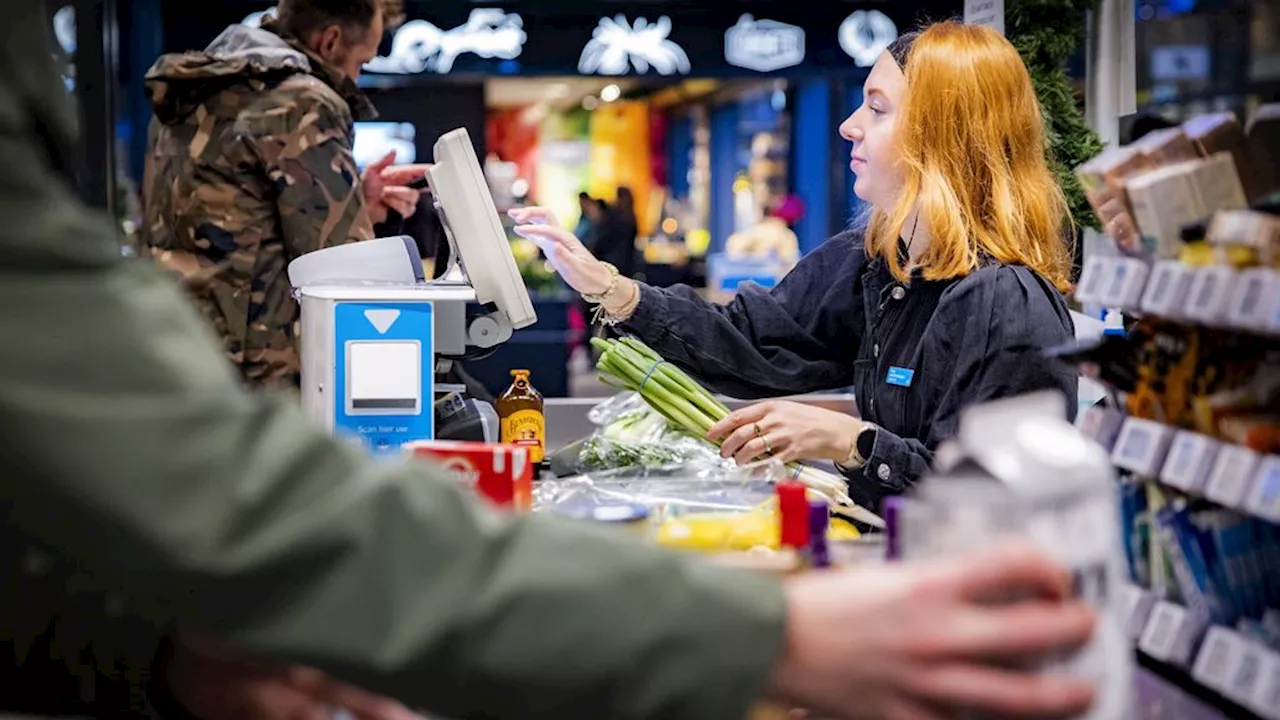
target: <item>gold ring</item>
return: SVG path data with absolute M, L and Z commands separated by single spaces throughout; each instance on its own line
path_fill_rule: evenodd
M 754 427 L 756 437 L 761 438 L 764 436 L 759 425 L 755 422 Z
M 760 438 L 764 445 L 766 455 L 772 456 L 773 452 L 770 444 L 767 438 L 767 436 L 761 435 Z

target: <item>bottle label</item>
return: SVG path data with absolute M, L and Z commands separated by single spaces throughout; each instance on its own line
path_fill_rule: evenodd
M 528 450 L 531 462 L 535 464 L 543 462 L 545 452 L 545 419 L 543 413 L 533 410 L 519 410 L 502 419 L 500 436 L 502 443 L 514 445 Z

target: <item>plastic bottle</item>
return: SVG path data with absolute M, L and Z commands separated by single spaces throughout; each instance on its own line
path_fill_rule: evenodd
M 780 546 L 784 552 L 794 552 L 799 570 L 812 568 L 810 550 L 810 509 L 805 486 L 799 483 L 789 481 L 777 483 L 776 490 L 779 505 L 780 525 Z
M 530 383 L 530 371 L 526 369 L 511 370 L 514 382 L 497 400 L 497 410 L 500 420 L 500 441 L 504 444 L 516 445 L 527 449 L 532 463 L 539 466 L 545 460 L 546 435 L 544 405 L 544 399 Z

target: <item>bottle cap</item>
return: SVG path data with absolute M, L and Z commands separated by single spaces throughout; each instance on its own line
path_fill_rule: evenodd
M 531 374 L 531 371 L 527 369 L 512 369 L 510 372 L 511 376 L 518 378 L 522 376 L 527 377 Z
M 810 536 L 809 517 L 809 507 L 805 485 L 789 481 L 779 483 L 776 488 L 779 504 L 781 530 L 780 543 L 783 547 L 800 548 L 808 548 Z
M 830 559 L 828 550 L 827 531 L 829 526 L 830 512 L 827 503 L 822 500 L 810 500 L 809 517 L 810 545 L 813 567 L 818 568 L 830 567 Z

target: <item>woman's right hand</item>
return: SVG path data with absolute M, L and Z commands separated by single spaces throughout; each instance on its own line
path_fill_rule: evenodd
M 553 267 L 570 287 L 583 295 L 599 295 L 608 290 L 612 281 L 612 274 L 606 266 L 597 259 L 591 253 L 575 235 L 561 228 L 553 212 L 545 208 L 533 206 L 513 209 L 507 213 L 517 224 L 514 230 L 516 234 L 537 244 Z

